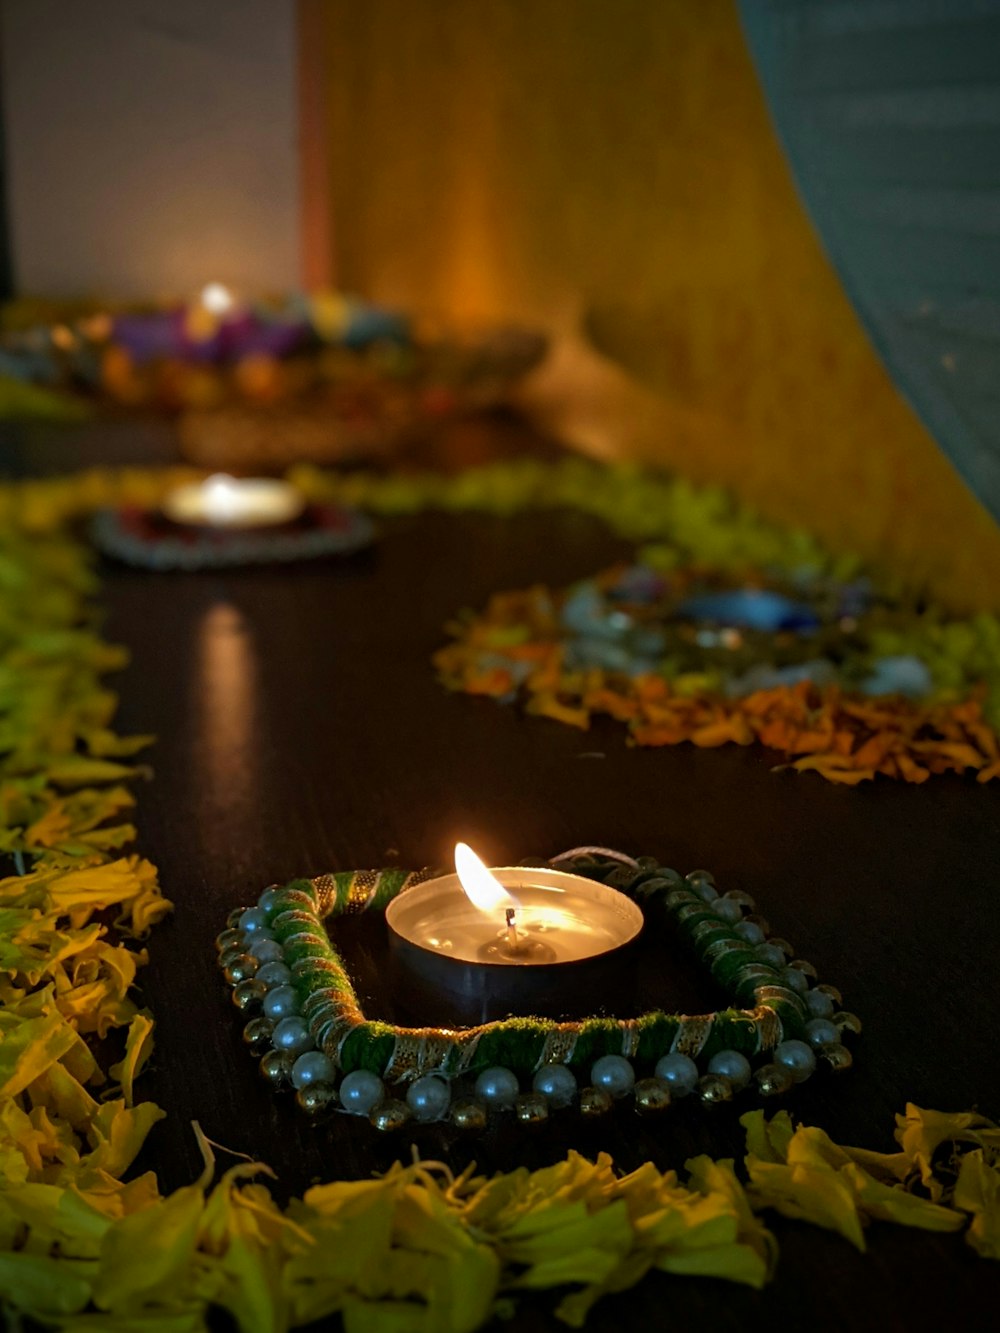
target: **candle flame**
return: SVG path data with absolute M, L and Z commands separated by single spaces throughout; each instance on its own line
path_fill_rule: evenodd
M 210 282 L 203 289 L 200 295 L 200 301 L 202 306 L 213 315 L 223 315 L 230 311 L 235 303 L 233 295 L 224 284 L 217 282 Z
M 469 899 L 478 910 L 485 913 L 496 913 L 503 909 L 512 909 L 518 907 L 518 900 L 501 885 L 474 851 L 467 844 L 460 842 L 455 846 L 455 865 L 461 885 Z
M 220 473 L 209 476 L 203 484 L 206 512 L 214 521 L 224 521 L 232 517 L 237 493 L 235 479 L 228 474 Z

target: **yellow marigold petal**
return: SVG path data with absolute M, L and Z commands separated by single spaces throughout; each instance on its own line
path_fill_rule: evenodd
M 151 1016 L 143 1012 L 135 1013 L 129 1027 L 124 1057 L 121 1061 L 110 1067 L 109 1075 L 119 1081 L 126 1106 L 131 1107 L 133 1103 L 133 1087 L 134 1081 L 152 1054 L 153 1046 L 153 1022 Z
M 995 1166 L 987 1162 L 983 1150 L 979 1149 L 965 1154 L 962 1159 L 953 1197 L 954 1206 L 972 1215 L 967 1238 L 968 1242 L 983 1258 L 1000 1259 L 1000 1175 Z

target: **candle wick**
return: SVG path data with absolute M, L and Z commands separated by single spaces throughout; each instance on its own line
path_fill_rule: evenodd
M 518 941 L 517 931 L 514 908 L 507 908 L 505 911 L 507 931 L 507 942 L 509 947 L 512 952 L 517 952 L 519 946 Z

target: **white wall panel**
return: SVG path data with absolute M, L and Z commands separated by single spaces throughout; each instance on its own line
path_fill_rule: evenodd
M 10 226 L 16 289 L 22 294 L 75 295 L 94 293 L 125 296 L 185 293 L 214 278 L 247 290 L 288 290 L 299 282 L 299 244 L 295 21 L 295 0 L 3 0 L 0 18 Z

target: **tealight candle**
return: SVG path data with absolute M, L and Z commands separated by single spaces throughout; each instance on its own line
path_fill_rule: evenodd
M 220 282 L 210 282 L 201 291 L 199 301 L 201 305 L 205 310 L 218 317 L 225 315 L 235 307 L 235 298 L 228 288 Z
M 507 867 L 489 870 L 467 844 L 458 843 L 455 853 L 457 873 L 423 883 L 391 902 L 385 917 L 391 929 L 417 947 L 464 962 L 518 967 L 578 961 L 607 953 L 631 941 L 643 927 L 643 914 L 636 904 L 618 891 L 581 876 L 542 867 Z
M 546 867 L 505 867 L 488 869 L 470 848 L 460 843 L 456 848 L 456 872 L 418 885 L 396 898 L 386 910 L 386 920 L 394 937 L 394 944 L 408 966 L 446 990 L 481 1005 L 477 1019 L 491 1010 L 517 1011 L 524 1004 L 532 1010 L 574 1003 L 567 983 L 583 984 L 585 994 L 595 966 L 637 937 L 645 919 L 636 903 L 615 889 L 584 877 Z
M 240 529 L 276 526 L 291 522 L 301 514 L 305 506 L 305 498 L 294 486 L 282 480 L 269 478 L 235 478 L 221 473 L 209 477 L 204 481 L 179 487 L 164 498 L 162 508 L 164 515 L 173 522 L 178 524 L 226 529 Z

